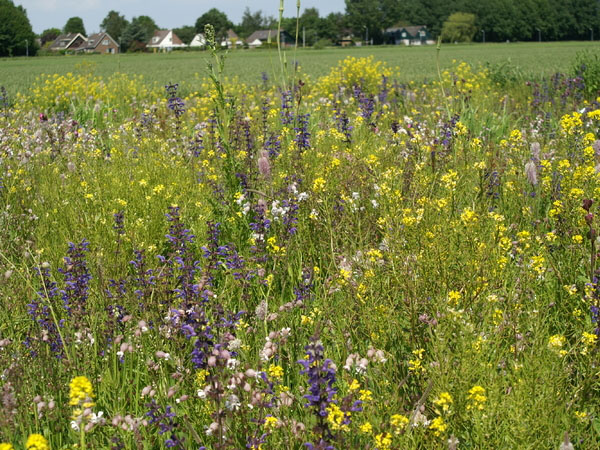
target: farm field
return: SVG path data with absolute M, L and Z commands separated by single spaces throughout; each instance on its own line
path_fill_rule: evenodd
M 12 94 L 25 90 L 35 82 L 35 78 L 43 74 L 92 73 L 105 77 L 117 72 L 133 75 L 143 75 L 146 83 L 155 83 L 161 86 L 176 82 L 187 84 L 205 76 L 205 69 L 208 52 L 177 52 L 170 54 L 138 54 L 48 57 L 0 59 L 0 83 Z M 451 67 L 453 61 L 464 61 L 474 66 L 487 63 L 495 65 L 507 64 L 509 68 L 518 67 L 521 72 L 531 78 L 549 76 L 555 72 L 565 72 L 570 68 L 577 52 L 596 48 L 597 44 L 592 42 L 555 42 L 551 43 L 527 43 L 460 45 L 445 44 L 440 54 L 440 66 L 445 69 Z M 436 46 L 410 47 L 391 47 L 335 48 L 319 50 L 297 50 L 297 58 L 304 74 L 313 77 L 325 76 L 332 67 L 348 56 L 363 57 L 373 55 L 376 59 L 398 68 L 398 79 L 402 82 L 432 80 L 437 77 L 436 56 Z M 225 72 L 226 76 L 238 78 L 241 83 L 256 84 L 260 82 L 262 72 L 266 72 L 270 78 L 280 73 L 279 59 L 276 50 L 238 50 L 229 52 Z M 290 69 L 295 58 L 293 50 L 285 50 Z
M 298 51 L 302 74 L 282 76 L 276 52 L 232 52 L 223 63 L 219 53 L 0 60 L 0 158 L 0 450 L 97 449 L 429 449 L 600 448 L 600 379 L 599 364 L 600 272 L 598 268 L 600 185 L 600 60 L 587 43 L 443 46 L 438 76 L 435 47 Z M 575 60 L 585 64 L 576 74 Z

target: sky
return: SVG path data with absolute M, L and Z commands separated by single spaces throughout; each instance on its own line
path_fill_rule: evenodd
M 46 29 L 54 27 L 62 28 L 70 17 L 77 16 L 83 19 L 85 28 L 88 34 L 99 31 L 100 24 L 110 10 L 114 10 L 125 16 L 129 21 L 133 16 L 146 15 L 151 16 L 161 28 L 174 28 L 186 25 L 194 25 L 197 18 L 211 8 L 216 8 L 226 13 L 229 19 L 236 24 L 240 22 L 245 8 L 249 7 L 252 12 L 260 10 L 266 15 L 278 17 L 279 0 L 139 0 L 12 0 L 17 5 L 22 5 L 26 10 L 34 32 L 39 33 Z M 343 12 L 345 8 L 345 0 L 301 0 L 301 12 L 306 8 L 315 7 L 319 10 L 320 16 L 324 16 L 332 12 Z M 284 16 L 291 17 L 296 15 L 296 0 L 284 0 Z

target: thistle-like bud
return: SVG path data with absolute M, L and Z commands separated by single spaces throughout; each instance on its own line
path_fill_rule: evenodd
M 528 181 L 531 185 L 536 186 L 538 182 L 537 175 L 537 169 L 536 165 L 534 161 L 529 161 L 525 166 L 525 173 Z
M 258 159 L 258 169 L 260 174 L 265 178 L 269 178 L 271 173 L 271 167 L 268 156 L 268 152 L 265 150 L 261 150 L 260 155 Z
M 584 199 L 583 198 L 582 206 L 585 211 L 589 212 L 593 204 L 593 200 L 588 198 Z
M 207 44 L 212 50 L 216 50 L 215 31 L 213 25 L 209 24 L 205 24 L 205 37 Z

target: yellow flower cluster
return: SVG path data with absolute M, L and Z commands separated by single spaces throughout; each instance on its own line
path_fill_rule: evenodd
M 34 433 L 36 434 L 31 434 L 28 438 L 26 442 L 26 450 L 50 450 L 50 448 L 47 440 L 40 434 Z
M 69 398 L 69 404 L 72 406 L 80 406 L 84 408 L 89 408 L 95 405 L 92 400 L 94 397 L 92 384 L 86 376 L 79 376 L 72 379 L 69 385 L 70 389 Z
M 468 396 L 468 400 L 467 409 L 470 410 L 472 409 L 483 410 L 487 401 L 486 392 L 484 388 L 478 385 L 472 387 L 469 391 Z

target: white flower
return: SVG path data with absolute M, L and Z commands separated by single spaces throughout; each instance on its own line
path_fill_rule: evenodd
M 233 358 L 232 358 L 228 360 L 226 365 L 228 369 L 233 370 L 237 367 L 239 366 L 239 362 L 237 359 Z
M 124 356 L 124 352 L 122 351 L 117 351 L 116 354 L 119 358 L 122 358 Z
M 101 421 L 104 413 L 102 412 L 104 411 L 100 411 L 97 413 L 92 412 L 91 416 L 90 417 L 90 422 L 94 424 L 95 424 Z
M 75 431 L 78 432 L 80 431 L 80 428 L 78 423 L 74 420 L 73 419 L 70 423 L 71 428 Z
M 357 192 L 353 192 L 352 195 L 352 199 L 354 200 L 358 200 L 360 198 L 360 194 Z
M 298 195 L 298 201 L 303 201 L 309 198 L 309 194 L 305 192 L 303 192 Z
M 377 208 L 379 206 L 377 201 L 374 199 L 372 200 L 371 201 L 371 202 L 374 208 Z

